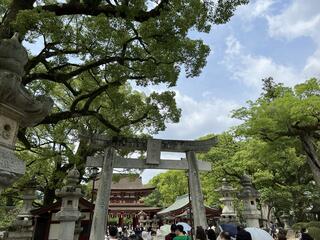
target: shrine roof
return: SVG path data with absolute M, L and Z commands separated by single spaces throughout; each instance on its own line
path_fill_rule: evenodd
M 157 213 L 160 215 L 166 214 L 180 209 L 188 205 L 189 203 L 189 198 L 188 194 L 184 194 L 186 195 L 179 196 L 177 197 L 175 202 L 171 205 L 168 207 L 164 209 Z
M 181 214 L 188 208 L 190 204 L 189 199 L 189 195 L 187 194 L 180 196 L 177 197 L 175 202 L 173 204 L 157 213 L 159 215 L 177 215 Z M 209 215 L 215 215 L 219 216 L 221 214 L 221 210 L 219 209 L 211 208 L 207 206 L 205 206 L 206 214 Z
M 155 187 L 149 185 L 145 185 L 142 183 L 142 179 L 140 175 L 136 174 L 113 174 L 113 179 L 111 187 L 112 192 L 113 191 L 136 191 L 134 190 L 141 191 L 151 191 L 155 189 Z M 96 183 L 96 189 L 98 189 L 99 188 L 100 180 L 98 179 Z
M 59 211 L 61 206 L 61 200 L 59 200 L 49 206 L 45 207 L 41 207 L 36 209 L 34 209 L 30 211 L 32 215 L 40 215 L 48 212 L 52 212 Z M 93 209 L 94 207 L 94 205 L 90 202 L 87 200 L 83 198 L 80 198 L 79 201 L 79 207 L 81 210 L 88 209 Z

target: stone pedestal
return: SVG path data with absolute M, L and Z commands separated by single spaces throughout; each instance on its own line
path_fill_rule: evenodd
M 260 212 L 257 208 L 257 199 L 259 198 L 259 194 L 257 190 L 253 187 L 251 177 L 247 175 L 244 175 L 241 180 L 241 184 L 243 187 L 238 197 L 243 201 L 244 209 L 242 213 L 243 217 L 244 218 L 246 223 L 246 227 L 255 227 L 259 228 L 260 227 L 259 220 L 261 216 Z
M 85 215 L 81 215 L 81 216 L 76 223 L 74 236 L 74 240 L 78 240 L 80 236 L 81 231 L 82 233 L 83 228 L 81 226 L 81 220 L 85 218 Z
M 223 223 L 234 223 L 234 224 L 238 223 L 237 214 L 235 210 L 234 203 L 234 195 L 236 191 L 236 189 L 231 186 L 227 181 L 225 178 L 222 181 L 222 186 L 215 191 L 219 192 L 222 196 L 223 197 L 219 199 L 223 204 L 222 215 L 221 213 L 220 222 Z
M 14 148 L 16 141 L 20 118 L 21 119 L 24 115 L 11 107 L 0 102 L 0 192 L 5 188 L 9 186 L 20 177 L 24 174 L 25 170 L 25 163 L 17 158 L 14 153 Z
M 55 215 L 60 222 L 59 231 L 59 240 L 74 240 L 75 231 L 76 227 L 76 221 L 80 219 L 81 213 L 78 208 L 79 204 L 79 200 L 82 195 L 81 190 L 78 186 L 77 187 L 80 175 L 77 169 L 74 168 L 68 172 L 66 185 L 60 190 L 56 190 L 56 196 L 61 197 L 62 199 L 61 207 L 60 211 Z
M 15 231 L 9 231 L 7 240 L 32 240 L 33 238 L 33 223 L 32 225 L 33 220 L 33 216 L 30 212 L 33 208 L 32 204 L 35 199 L 36 199 L 35 190 L 36 183 L 34 179 L 32 179 L 23 190 L 23 205 L 21 211 L 17 217 L 17 218 L 12 227 Z
M 16 141 L 19 126 L 24 127 L 32 126 L 42 120 L 49 112 L 52 107 L 53 103 L 51 99 L 43 96 L 33 97 L 20 82 L 24 74 L 24 67 L 28 61 L 28 57 L 27 52 L 18 40 L 18 36 L 14 35 L 13 39 L 5 39 L 0 41 L 0 191 L 9 186 L 21 176 L 25 173 L 25 164 L 14 155 L 14 148 Z

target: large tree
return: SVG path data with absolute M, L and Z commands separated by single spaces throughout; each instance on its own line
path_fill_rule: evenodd
M 90 116 L 97 119 L 108 128 L 119 133 L 124 125 L 113 123 L 108 117 L 101 114 L 100 105 L 94 105 L 95 100 L 112 88 L 120 86 L 129 81 L 135 85 L 144 86 L 163 83 L 168 87 L 175 86 L 180 70 L 184 69 L 188 77 L 198 76 L 206 61 L 210 49 L 200 40 L 188 38 L 189 31 L 209 32 L 212 23 L 219 24 L 227 22 L 237 6 L 247 3 L 247 0 L 220 1 L 182 0 L 169 1 L 165 0 L 159 1 L 135 0 L 95 1 L 13 0 L 1 0 L 0 5 L 0 15 L 2 20 L 0 24 L 0 39 L 11 37 L 14 32 L 19 32 L 21 37 L 28 43 L 33 44 L 39 51 L 30 54 L 30 58 L 25 68 L 26 75 L 21 82 L 30 89 L 39 92 L 39 87 L 44 94 L 53 95 L 51 89 L 58 85 L 65 87 L 65 93 L 73 98 L 66 106 L 62 107 L 56 104 L 53 112 L 39 124 L 54 124 L 60 121 L 72 119 L 84 116 Z M 137 118 L 148 115 L 147 112 Z M 90 83 L 87 78 L 94 78 Z M 20 132 L 20 140 L 24 132 Z
M 22 181 L 27 181 L 29 176 L 38 175 L 39 189 L 44 195 L 44 204 L 51 204 L 54 199 L 54 190 L 59 187 L 67 169 L 76 163 L 84 175 L 84 163 L 87 156 L 94 153 L 85 140 L 79 141 L 79 133 L 97 133 L 110 135 L 133 135 L 145 133 L 146 128 L 150 135 L 164 129 L 167 121 L 177 122 L 181 114 L 175 103 L 174 92 L 168 91 L 158 93 L 152 92 L 148 95 L 136 91 L 131 88 L 162 84 L 168 87 L 175 86 L 182 68 L 188 77 L 198 76 L 205 65 L 210 49 L 201 40 L 189 38 L 189 31 L 209 32 L 212 24 L 222 24 L 228 22 L 237 7 L 246 4 L 248 0 L 213 1 L 191 0 L 154 1 L 150 0 L 82 0 L 59 1 L 53 0 L 0 0 L 0 39 L 9 38 L 17 31 L 23 43 L 29 50 L 29 60 L 25 67 L 25 74 L 21 83 L 33 94 L 45 94 L 51 96 L 55 103 L 52 112 L 34 128 L 19 130 L 19 149 L 22 158 L 27 160 L 28 172 Z
M 275 84 L 271 78 L 264 80 L 264 86 L 265 92 L 256 102 L 249 102 L 249 107 L 244 107 L 235 111 L 234 116 L 245 122 L 238 128 L 238 133 L 246 136 L 259 138 L 267 142 L 272 142 L 280 144 L 284 141 L 295 141 L 297 153 L 299 151 L 305 155 L 316 182 L 320 185 L 320 173 L 319 144 L 320 134 L 319 136 L 320 124 L 320 82 L 316 79 L 311 79 L 292 88 L 284 87 L 280 84 Z

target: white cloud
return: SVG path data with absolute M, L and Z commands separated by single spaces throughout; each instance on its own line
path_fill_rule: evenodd
M 273 37 L 284 37 L 288 39 L 292 39 L 297 37 L 306 36 L 310 36 L 315 40 L 319 39 L 320 34 L 318 30 L 320 22 L 320 0 L 307 0 L 309 1 L 301 0 L 294 0 L 291 5 L 280 14 L 271 16 L 269 15 L 266 17 L 268 21 L 269 27 L 269 34 Z
M 305 76 L 306 79 L 309 75 L 310 78 L 311 76 L 319 78 L 320 76 L 320 46 L 314 53 L 313 55 L 308 58 L 305 66 L 303 70 L 303 72 Z
M 320 0 L 294 0 L 290 6 L 281 13 L 279 15 L 269 16 L 266 17 L 268 21 L 269 31 L 270 37 L 283 38 L 290 40 L 300 37 L 310 37 L 316 45 L 316 49 L 314 53 L 306 60 L 306 64 L 301 73 L 301 75 L 304 79 L 312 77 L 320 77 L 320 33 L 319 29 L 320 23 Z
M 231 118 L 230 115 L 231 110 L 238 108 L 240 106 L 234 102 L 229 100 L 219 99 L 213 97 L 208 93 L 204 99 L 200 100 L 196 100 L 189 96 L 185 95 L 178 91 L 176 91 L 176 98 L 177 104 L 182 110 L 182 117 L 179 123 L 175 124 L 169 124 L 165 132 L 159 135 L 162 136 L 179 139 L 195 139 L 209 133 L 220 133 L 226 130 L 237 123 L 237 120 Z
M 253 18 L 260 17 L 265 17 L 267 13 L 268 13 L 272 6 L 275 2 L 275 0 L 257 0 L 253 1 L 250 1 L 248 5 L 241 6 L 238 12 L 238 15 L 245 20 L 252 20 Z
M 223 63 L 232 74 L 233 78 L 238 80 L 242 82 L 248 86 L 257 89 L 261 89 L 261 79 L 272 76 L 276 81 L 282 82 L 287 85 L 291 86 L 295 84 L 301 80 L 298 75 L 295 69 L 291 67 L 276 63 L 273 59 L 265 56 L 253 55 L 249 53 L 246 53 L 245 48 L 241 44 L 235 37 L 231 35 L 227 39 L 226 43 L 227 47 L 225 51 L 225 57 L 222 63 Z

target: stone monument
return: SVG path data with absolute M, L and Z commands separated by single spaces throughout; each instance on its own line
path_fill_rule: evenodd
M 215 191 L 219 192 L 222 196 L 223 197 L 219 199 L 223 204 L 222 215 L 221 213 L 220 222 L 223 223 L 234 223 L 234 224 L 238 223 L 237 214 L 235 210 L 234 203 L 234 195 L 236 191 L 236 189 L 231 186 L 227 181 L 225 178 L 222 181 L 222 186 Z
M 241 180 L 241 184 L 243 188 L 241 190 L 238 196 L 238 198 L 242 200 L 243 201 L 244 209 L 242 213 L 244 219 L 245 219 L 246 223 L 246 227 L 255 227 L 259 228 L 260 226 L 259 221 L 261 214 L 259 210 L 257 208 L 257 199 L 258 199 L 260 195 L 258 191 L 253 187 L 251 177 L 245 174 L 244 174 Z
M 69 171 L 67 177 L 66 185 L 60 190 L 56 190 L 56 196 L 62 198 L 61 209 L 56 215 L 57 219 L 60 221 L 59 232 L 59 240 L 74 240 L 74 235 L 77 235 L 75 231 L 76 229 L 76 223 L 79 219 L 81 217 L 81 213 L 78 208 L 79 204 L 79 200 L 83 195 L 80 188 L 78 187 L 78 183 L 80 175 L 79 171 L 75 167 Z
M 23 205 L 21 211 L 18 215 L 16 220 L 11 228 L 15 229 L 14 230 L 8 232 L 8 240 L 32 240 L 33 238 L 33 216 L 30 211 L 33 209 L 32 202 L 36 199 L 36 195 L 35 190 L 36 183 L 35 179 L 31 179 L 27 184 L 23 190 Z
M 33 97 L 21 83 L 24 72 L 24 67 L 28 60 L 27 50 L 19 43 L 17 33 L 10 39 L 5 39 L 0 41 L 0 191 L 11 184 L 24 174 L 25 170 L 25 163 L 17 158 L 14 153 L 14 149 L 17 137 L 19 127 L 27 127 L 32 126 L 41 121 L 50 111 L 53 105 L 52 99 L 44 96 Z

